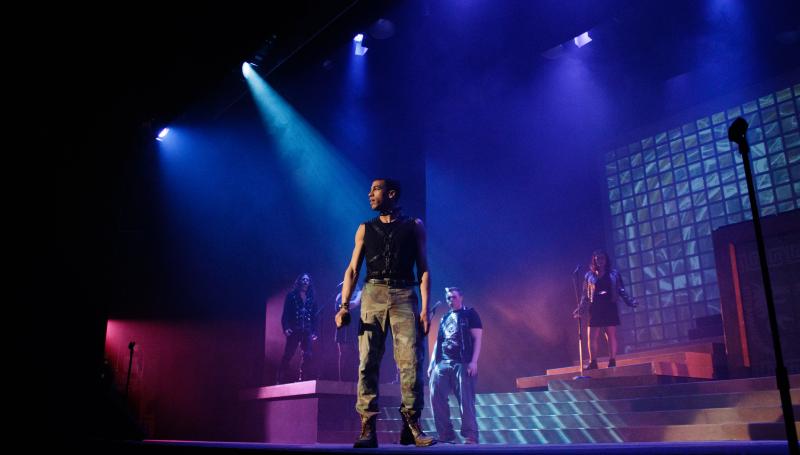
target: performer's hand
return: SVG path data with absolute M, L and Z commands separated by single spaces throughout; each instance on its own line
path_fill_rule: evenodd
M 421 313 L 420 316 L 419 320 L 420 322 L 420 326 L 423 332 L 423 335 L 427 336 L 428 335 L 429 327 L 429 319 L 427 314 L 425 313 Z
M 580 308 L 576 308 L 573 312 L 572 314 L 575 319 L 581 318 L 581 313 Z
M 342 308 L 335 314 L 335 323 L 337 328 L 340 328 L 349 324 L 351 318 L 349 310 Z
M 468 376 L 477 376 L 478 370 L 477 362 L 471 362 L 468 364 L 467 373 L 468 371 Z
M 318 340 L 319 336 L 316 334 L 312 334 L 311 339 L 313 340 L 311 341 L 315 341 Z
M 285 336 L 289 336 L 294 332 L 290 329 L 286 329 L 284 332 Z

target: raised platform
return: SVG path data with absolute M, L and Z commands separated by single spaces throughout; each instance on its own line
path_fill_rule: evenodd
M 89 452 L 123 454 L 185 454 L 189 453 L 238 454 L 244 453 L 309 454 L 322 454 L 405 453 L 436 452 L 454 455 L 497 454 L 507 455 L 554 454 L 606 454 L 610 453 L 660 455 L 712 455 L 723 454 L 782 455 L 787 453 L 786 441 L 730 441 L 663 443 L 602 443 L 580 444 L 523 444 L 510 446 L 496 444 L 466 445 L 437 444 L 429 448 L 421 449 L 409 446 L 383 445 L 378 449 L 353 449 L 351 444 L 325 444 L 291 445 L 256 443 L 215 442 L 193 441 L 151 441 L 137 442 L 93 441 L 78 448 Z
M 271 443 L 294 444 L 332 443 L 351 443 L 360 426 L 360 421 L 355 409 L 356 383 L 320 380 L 315 380 L 248 389 L 241 391 L 239 397 L 254 415 L 262 420 L 262 441 Z M 400 391 L 398 384 L 380 384 L 381 404 L 388 405 L 395 403 L 395 409 L 399 404 Z
M 615 386 L 609 383 L 595 388 L 603 379 L 551 381 L 549 390 L 506 393 L 477 394 L 476 409 L 482 442 L 502 445 L 626 443 L 698 441 L 733 441 L 780 440 L 785 438 L 779 394 L 773 377 L 729 380 L 710 380 L 682 383 Z M 253 389 L 242 392 L 241 397 L 249 405 L 258 406 L 264 413 L 264 442 L 302 444 L 351 444 L 358 433 L 359 419 L 354 410 L 356 384 L 325 381 L 308 382 Z M 378 420 L 379 440 L 382 446 L 396 447 L 402 423 L 398 412 L 399 392 L 397 385 L 382 384 L 381 413 Z M 426 405 L 421 421 L 425 431 L 437 436 L 430 408 Z M 792 401 L 800 404 L 800 374 L 790 377 Z M 457 403 L 451 399 L 451 415 L 456 432 L 461 429 Z M 800 406 L 795 404 L 795 415 L 800 417 Z
M 583 375 L 589 377 L 594 382 L 591 387 L 627 386 L 660 384 L 720 378 L 725 362 L 722 352 L 722 345 L 715 340 L 670 346 L 650 350 L 618 355 L 616 368 L 607 368 L 608 360 L 598 360 L 599 369 L 583 371 Z M 518 389 L 547 389 L 549 382 L 570 380 L 581 372 L 578 364 L 565 367 L 548 369 L 544 375 L 517 378 L 516 383 Z

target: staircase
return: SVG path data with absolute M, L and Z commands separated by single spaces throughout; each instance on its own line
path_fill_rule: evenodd
M 630 387 L 608 386 L 566 388 L 562 381 L 558 389 L 543 391 L 524 391 L 512 393 L 478 394 L 476 404 L 482 443 L 513 444 L 545 444 L 586 443 L 749 440 L 774 440 L 785 439 L 779 395 L 773 377 L 670 384 L 644 385 Z M 398 441 L 401 421 L 396 408 L 384 408 L 378 422 L 379 440 L 384 444 Z M 435 436 L 435 428 L 430 409 L 426 407 L 422 417 L 423 429 Z M 793 403 L 800 403 L 800 374 L 790 377 Z M 457 404 L 451 399 L 451 415 L 456 433 L 461 428 Z M 795 405 L 795 415 L 800 417 L 800 406 Z

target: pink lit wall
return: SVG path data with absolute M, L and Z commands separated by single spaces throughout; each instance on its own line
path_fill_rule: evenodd
M 263 325 L 247 321 L 190 321 L 174 322 L 110 320 L 107 327 L 105 354 L 113 372 L 115 386 L 124 394 L 129 358 L 128 343 L 136 341 L 129 387 L 129 406 L 149 438 L 163 439 L 214 440 L 259 440 L 258 416 L 250 416 L 237 397 L 241 389 L 260 385 L 262 347 L 253 341 L 262 337 Z

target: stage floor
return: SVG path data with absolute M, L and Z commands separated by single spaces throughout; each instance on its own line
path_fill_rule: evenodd
M 438 444 L 426 448 L 406 447 L 395 444 L 385 444 L 376 449 L 354 449 L 348 444 L 316 444 L 302 445 L 193 441 L 170 441 L 149 440 L 141 442 L 96 442 L 98 449 L 109 449 L 116 453 L 239 453 L 248 452 L 308 454 L 333 453 L 403 453 L 436 452 L 454 454 L 582 454 L 618 453 L 631 454 L 638 453 L 663 454 L 788 454 L 786 441 L 739 441 L 656 443 L 622 443 L 519 445 L 484 444 L 478 445 L 450 444 Z

